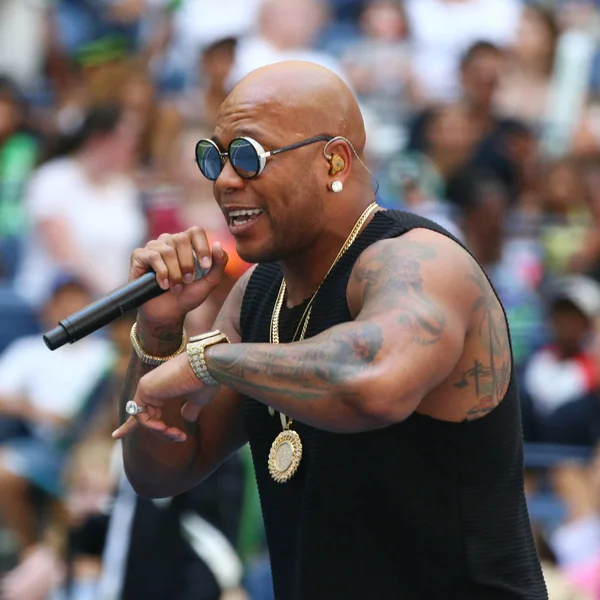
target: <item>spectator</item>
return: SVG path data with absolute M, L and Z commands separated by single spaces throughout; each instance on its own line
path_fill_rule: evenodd
M 542 173 L 543 179 L 540 184 L 541 194 L 540 198 L 543 221 L 540 233 L 545 255 L 545 267 L 549 275 L 560 276 L 572 270 L 584 249 L 587 235 L 591 225 L 590 207 L 586 202 L 581 166 L 568 156 L 551 163 L 547 163 Z
M 37 307 L 45 301 L 51 281 L 59 271 L 66 271 L 86 282 L 94 296 L 108 292 L 126 281 L 130 251 L 143 241 L 145 234 L 145 224 L 135 185 L 130 174 L 136 156 L 139 140 L 138 122 L 130 120 L 119 106 L 103 106 L 91 110 L 73 140 L 73 147 L 65 157 L 53 159 L 40 167 L 31 179 L 25 199 L 31 222 L 31 230 L 22 266 L 17 276 L 16 284 L 23 297 Z
M 136 55 L 147 64 L 164 47 L 168 20 L 164 6 L 169 0 L 87 0 L 83 2 L 76 0 L 54 0 L 49 8 L 46 36 L 48 41 L 47 62 L 47 71 L 55 96 L 52 100 L 52 107 L 59 112 L 59 121 L 68 121 L 85 91 L 86 77 L 106 66 Z
M 147 178 L 156 180 L 165 174 L 167 158 L 175 151 L 175 147 L 182 125 L 180 115 L 174 103 L 161 100 L 149 74 L 141 60 L 130 59 L 106 65 L 98 71 L 91 73 L 88 79 L 81 111 L 85 110 L 85 105 L 96 106 L 113 104 L 120 105 L 133 122 L 137 121 L 139 128 L 139 160 Z
M 255 35 L 258 22 L 258 14 L 263 0 L 226 0 L 220 3 L 216 3 L 211 0 L 182 0 L 173 15 L 172 60 L 181 71 L 187 87 L 194 84 L 198 56 L 219 40 L 230 38 L 237 38 Z
M 515 205 L 525 190 L 529 174 L 536 156 L 536 147 L 535 138 L 523 123 L 503 117 L 498 113 L 495 104 L 502 70 L 503 52 L 499 47 L 489 42 L 479 41 L 469 48 L 462 59 L 460 67 L 462 97 L 468 108 L 469 116 L 475 127 L 477 138 L 477 143 L 467 169 L 477 168 L 491 171 L 506 187 L 511 205 Z
M 237 42 L 237 38 L 228 37 L 217 40 L 202 50 L 199 62 L 199 77 L 198 85 L 182 98 L 181 105 L 181 111 L 185 122 L 203 128 L 212 129 L 217 110 L 229 91 L 228 77 L 234 64 Z
M 15 533 L 17 544 L 25 551 L 37 541 L 37 526 L 29 496 L 29 487 L 34 484 L 50 494 L 57 494 L 59 487 L 60 472 L 67 448 L 65 442 L 73 432 L 69 431 L 78 413 L 95 400 L 100 386 L 113 364 L 115 354 L 109 341 L 92 336 L 54 353 L 49 352 L 39 335 L 19 339 L 6 349 L 0 360 L 0 397 L 1 423 L 4 430 L 0 446 L 0 520 Z M 87 305 L 92 299 L 85 285 L 74 279 L 60 279 L 55 283 L 43 312 L 43 320 L 46 327 L 53 327 L 61 319 Z
M 385 182 L 386 188 L 380 194 L 379 203 L 387 207 L 396 208 L 400 206 L 407 211 L 426 217 L 441 225 L 461 240 L 463 236 L 458 220 L 460 216 L 456 210 L 438 194 L 440 190 L 437 179 L 432 176 L 432 170 L 430 165 L 418 155 L 414 156 L 408 153 L 396 158 L 388 169 Z M 391 198 L 386 198 L 389 193 Z
M 38 157 L 38 143 L 35 137 L 27 131 L 24 125 L 25 107 L 24 100 L 15 86 L 8 78 L 0 76 L 0 280 L 3 272 L 8 279 L 14 274 L 20 251 L 20 244 L 25 228 L 25 212 L 22 200 L 23 190 Z
M 41 83 L 45 56 L 44 30 L 46 19 L 47 3 L 42 0 L 30 0 L 26 2 L 19 0 L 3 0 L 0 4 L 0 73 L 7 75 L 21 87 L 30 92 Z
M 412 143 L 409 147 L 409 155 L 413 155 L 420 167 L 421 181 L 428 193 L 439 199 L 447 199 L 449 190 L 455 177 L 461 174 L 466 166 L 470 163 L 478 138 L 477 126 L 470 118 L 468 106 L 462 101 L 431 107 L 420 116 L 418 128 L 422 133 L 414 132 Z
M 284 60 L 302 60 L 317 63 L 330 69 L 345 79 L 343 69 L 336 59 L 325 53 L 312 49 L 327 19 L 326 7 L 317 0 L 263 0 L 259 13 L 257 34 L 240 38 L 237 47 L 234 65 L 228 82 L 232 86 L 250 71 L 265 65 Z
M 484 173 L 473 174 L 465 183 L 461 196 L 463 212 L 462 229 L 466 245 L 473 253 L 488 275 L 492 277 L 492 271 L 496 269 L 501 261 L 506 237 L 506 227 L 508 204 L 508 200 L 505 188 L 491 176 Z
M 153 42 L 153 37 L 147 30 L 157 22 L 157 12 L 169 5 L 169 0 L 87 0 L 83 3 L 76 0 L 56 0 L 52 9 L 52 31 L 56 36 L 56 40 L 67 57 L 74 58 L 85 53 L 91 45 L 114 40 L 128 53 L 143 52 L 147 51 L 146 44 Z
M 469 109 L 471 116 L 478 124 L 478 129 L 482 136 L 492 133 L 499 124 L 499 120 L 494 110 L 494 102 L 500 77 L 502 62 L 502 52 L 498 46 L 486 41 L 479 41 L 469 47 L 460 62 L 460 79 L 462 95 Z
M 361 35 L 356 41 L 347 45 L 347 49 L 342 56 L 342 64 L 350 82 L 356 92 L 362 107 L 377 115 L 383 122 L 399 124 L 406 120 L 423 100 L 416 78 L 412 70 L 409 33 L 403 6 L 400 0 L 375 0 L 364 5 L 359 20 Z
M 552 11 L 531 3 L 523 11 L 517 36 L 511 48 L 506 70 L 502 78 L 497 100 L 497 106 L 501 114 L 522 120 L 532 125 L 539 131 L 543 124 L 547 109 L 557 41 L 559 36 L 559 29 Z
M 44 540 L 28 552 L 17 566 L 3 577 L 0 588 L 3 600 L 96 600 L 96 585 L 101 569 L 101 553 L 105 535 L 106 516 L 114 486 L 114 476 L 110 468 L 113 445 L 104 431 L 100 429 L 91 432 L 85 442 L 74 449 L 65 466 L 65 486 L 64 505 L 52 515 L 44 533 Z
M 128 313 L 109 326 L 109 333 L 114 356 L 111 369 L 102 385 L 103 393 L 97 398 L 98 406 L 92 406 L 93 410 L 84 410 L 85 426 L 75 426 L 76 432 L 68 437 L 69 452 L 62 465 L 59 482 L 60 493 L 51 513 L 41 526 L 39 543 L 28 551 L 18 565 L 5 577 L 0 590 L 3 600 L 48 600 L 48 593 L 56 587 L 69 591 L 68 600 L 91 600 L 101 569 L 101 555 L 105 534 L 107 513 L 116 483 L 112 461 L 114 444 L 109 436 L 117 420 L 112 403 L 99 401 L 113 398 L 120 388 L 128 365 L 131 348 L 129 334 L 136 314 Z M 65 600 L 60 596 L 51 600 Z
M 243 482 L 239 457 L 233 457 L 224 468 L 223 473 L 211 477 L 205 484 L 173 498 L 153 502 L 136 496 L 123 478 L 120 485 L 115 484 L 115 476 L 121 473 L 120 465 L 115 470 L 109 435 L 99 429 L 76 449 L 66 469 L 67 483 L 64 515 L 53 522 L 51 534 L 5 577 L 0 587 L 5 600 L 90 600 L 98 598 L 163 600 L 167 598 L 175 600 L 249 600 L 240 586 L 243 568 L 235 548 L 238 534 Z M 68 533 L 68 551 L 55 542 Z
M 406 6 L 409 26 L 414 45 L 414 68 L 419 77 L 427 99 L 434 103 L 456 99 L 459 93 L 458 69 L 461 57 L 472 44 L 480 40 L 489 41 L 503 48 L 512 42 L 522 9 L 521 1 L 513 0 L 407 0 Z
M 567 276 L 560 282 L 549 303 L 548 312 L 550 324 L 550 342 L 533 355 L 526 368 L 523 381 L 525 393 L 530 400 L 535 414 L 541 424 L 560 408 L 570 406 L 573 411 L 572 403 L 595 390 L 599 383 L 598 370 L 592 350 L 591 342 L 594 334 L 594 321 L 600 314 L 600 285 L 585 276 Z
M 472 151 L 464 161 L 458 175 L 449 179 L 445 196 L 454 203 L 459 205 L 463 202 L 460 197 L 461 179 L 463 175 L 468 179 L 473 169 L 492 173 L 507 189 L 511 205 L 515 205 L 530 185 L 533 167 L 536 159 L 537 142 L 532 134 L 522 123 L 499 116 L 495 108 L 495 101 L 502 65 L 502 50 L 497 46 L 487 41 L 477 41 L 467 49 L 460 63 L 460 74 L 461 98 L 474 138 Z M 427 130 L 435 110 L 429 107 L 417 114 L 411 124 L 408 143 L 409 149 L 421 150 L 427 142 Z

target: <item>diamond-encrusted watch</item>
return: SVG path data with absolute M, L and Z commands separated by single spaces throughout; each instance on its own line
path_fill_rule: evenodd
M 187 355 L 191 366 L 195 374 L 205 385 L 210 386 L 219 385 L 219 382 L 210 375 L 205 358 L 205 349 L 212 345 L 220 343 L 230 343 L 226 335 L 218 330 L 204 333 L 190 338 L 186 348 Z

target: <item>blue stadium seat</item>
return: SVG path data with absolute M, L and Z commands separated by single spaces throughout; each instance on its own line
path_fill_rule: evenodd
M 40 332 L 40 325 L 36 315 L 29 305 L 8 285 L 4 286 L 0 285 L 0 352 L 2 352 L 11 342 L 20 337 Z
M 566 461 L 587 462 L 591 459 L 594 451 L 593 447 L 543 443 L 526 443 L 524 446 L 524 460 L 526 468 L 550 468 L 558 463 Z
M 19 237 L 0 237 L 0 284 L 5 280 L 9 282 L 13 280 L 18 269 L 23 251 L 24 240 Z
M 526 443 L 524 447 L 524 457 L 525 469 L 542 470 L 542 477 L 540 489 L 533 494 L 527 497 L 528 508 L 531 521 L 542 525 L 544 529 L 551 531 L 557 527 L 564 519 L 566 515 L 566 508 L 563 503 L 546 484 L 544 474 L 555 466 L 566 461 L 573 462 L 581 462 L 585 463 L 591 460 L 594 449 L 589 446 L 577 446 L 541 443 Z

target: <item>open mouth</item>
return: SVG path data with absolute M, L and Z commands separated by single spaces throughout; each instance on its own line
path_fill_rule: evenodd
M 251 209 L 233 210 L 228 213 L 229 222 L 230 226 L 237 227 L 244 225 L 253 221 L 259 217 L 264 211 L 264 209 L 256 208 L 258 209 Z

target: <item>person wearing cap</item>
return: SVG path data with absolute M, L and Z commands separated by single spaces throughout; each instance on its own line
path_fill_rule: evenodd
M 600 286 L 594 279 L 581 275 L 571 275 L 562 279 L 551 294 L 548 303 L 548 312 L 550 327 L 550 342 L 534 354 L 525 368 L 523 385 L 525 394 L 529 400 L 538 426 L 538 435 L 548 440 L 548 423 L 555 420 L 553 416 L 557 411 L 570 413 L 570 404 L 588 395 L 598 387 L 599 379 L 597 360 L 594 354 L 593 347 L 597 319 L 600 315 Z M 552 427 L 553 430 L 566 432 L 566 427 Z M 574 443 L 579 443 L 576 439 L 570 439 Z M 554 433 L 549 437 L 556 438 Z

